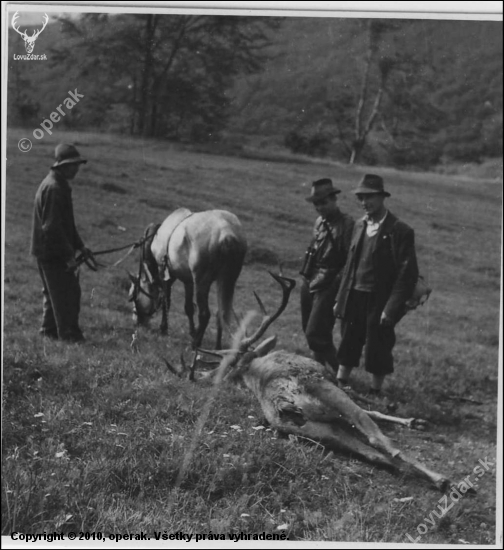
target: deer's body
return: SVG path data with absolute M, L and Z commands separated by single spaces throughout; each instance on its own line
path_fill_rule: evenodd
M 245 384 L 256 396 L 266 418 L 271 425 L 280 431 L 320 441 L 329 448 L 352 453 L 372 462 L 396 469 L 400 469 L 400 462 L 425 476 L 437 486 L 443 488 L 447 481 L 445 477 L 430 470 L 415 460 L 408 457 L 393 445 L 390 439 L 384 435 L 367 412 L 360 407 L 342 390 L 325 378 L 321 365 L 311 359 L 283 351 L 277 351 L 253 359 L 241 375 Z
M 418 461 L 406 455 L 392 444 L 391 440 L 382 433 L 371 417 L 389 421 L 398 421 L 402 424 L 413 425 L 414 419 L 404 420 L 364 410 L 352 400 L 349 395 L 325 378 L 323 367 L 315 360 L 284 351 L 272 351 L 277 340 L 273 336 L 253 347 L 269 327 L 280 315 L 286 306 L 295 282 L 291 279 L 273 275 L 282 287 L 283 296 L 281 305 L 272 316 L 265 315 L 259 327 L 253 335 L 241 339 L 235 358 L 229 365 L 228 376 L 233 379 L 241 378 L 258 400 L 267 421 L 279 431 L 321 442 L 328 448 L 348 452 L 372 462 L 397 470 L 405 469 L 423 476 L 441 490 L 445 490 L 449 482 L 444 476 L 433 471 Z M 208 376 L 212 376 L 218 371 L 212 371 Z M 259 304 L 264 311 L 264 307 L 258 298 Z

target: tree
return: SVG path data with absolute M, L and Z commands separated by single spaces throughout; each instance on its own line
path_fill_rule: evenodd
M 25 64 L 15 60 L 9 60 L 9 67 L 8 92 L 8 109 L 9 125 L 18 124 L 24 127 L 33 124 L 37 117 L 40 109 L 40 105 L 36 99 L 36 93 L 30 77 L 30 72 Z M 10 46 L 9 51 L 13 51 Z
M 227 115 L 228 100 L 226 93 L 235 74 L 256 72 L 266 58 L 265 50 L 269 44 L 268 31 L 278 26 L 278 20 L 273 18 L 253 18 L 224 16 L 137 14 L 131 15 L 88 14 L 77 21 L 62 18 L 63 30 L 71 41 L 71 46 L 57 52 L 56 60 L 75 63 L 76 55 L 81 61 L 81 75 L 94 80 L 95 94 L 107 108 L 119 104 L 127 105 L 131 113 L 130 129 L 134 133 L 150 137 L 181 137 L 209 139 L 224 126 Z
M 353 85 L 333 83 L 328 93 L 327 107 L 333 119 L 337 137 L 343 144 L 348 153 L 350 164 L 360 162 L 371 132 L 383 136 L 381 142 L 397 157 L 412 149 L 414 140 L 422 139 L 430 130 L 440 112 L 428 100 L 426 90 L 429 85 L 429 74 L 424 69 L 423 51 L 409 46 L 416 23 L 410 21 L 373 19 L 361 22 L 361 30 L 358 36 L 365 38 L 359 78 L 360 82 Z

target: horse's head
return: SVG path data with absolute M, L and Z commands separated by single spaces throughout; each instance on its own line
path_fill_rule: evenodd
M 129 291 L 129 301 L 133 303 L 133 319 L 137 324 L 146 325 L 150 318 L 157 310 L 159 306 L 161 298 L 159 285 L 156 285 L 148 268 L 144 263 L 143 269 L 138 277 L 128 273 L 132 284 Z

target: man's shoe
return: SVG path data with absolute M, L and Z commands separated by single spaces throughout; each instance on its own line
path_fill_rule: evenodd
M 337 376 L 335 371 L 329 366 L 325 365 L 323 368 L 325 378 L 334 384 L 337 385 Z
M 40 329 L 39 333 L 42 337 L 51 339 L 56 340 L 58 340 L 58 336 L 57 332 L 53 331 L 43 330 L 45 329 Z
M 398 407 L 398 403 L 392 401 L 380 390 L 370 388 L 366 395 L 367 398 L 372 400 L 372 401 L 385 407 L 388 413 L 395 413 Z
M 70 334 L 72 335 L 67 335 L 61 338 L 64 341 L 70 343 L 80 343 L 85 342 L 85 337 L 81 334 Z
M 351 386 L 347 380 L 339 379 L 337 379 L 337 386 L 344 391 L 348 393 L 348 392 L 352 391 L 352 387 Z

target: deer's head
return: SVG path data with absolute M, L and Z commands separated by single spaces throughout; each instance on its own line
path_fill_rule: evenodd
M 35 45 L 35 41 L 47 25 L 49 19 L 47 14 L 44 14 L 43 23 L 43 27 L 39 30 L 34 30 L 32 36 L 28 36 L 27 31 L 20 31 L 17 25 L 17 21 L 20 13 L 16 11 L 12 19 L 12 26 L 15 31 L 20 34 L 23 39 L 25 43 L 25 49 L 28 54 L 32 53 Z
M 247 369 L 255 358 L 263 356 L 270 352 L 275 347 L 276 341 L 275 336 L 269 338 L 256 345 L 268 329 L 286 308 L 291 293 L 296 284 L 294 280 L 269 272 L 272 277 L 279 283 L 282 289 L 282 299 L 280 305 L 272 315 L 268 315 L 258 295 L 254 292 L 255 297 L 263 314 L 262 319 L 259 326 L 251 336 L 246 335 L 245 330 L 239 331 L 234 349 L 219 351 L 219 352 L 200 349 L 196 350 L 193 357 L 191 366 L 187 367 L 183 361 L 181 368 L 174 368 L 166 361 L 168 369 L 180 376 L 188 376 L 191 381 L 195 379 L 195 370 L 198 364 L 215 363 L 215 357 L 221 362 L 221 366 L 209 372 L 201 373 L 197 378 L 212 378 L 219 375 L 233 379 L 239 378 Z M 204 356 L 214 356 L 214 361 L 207 361 Z

